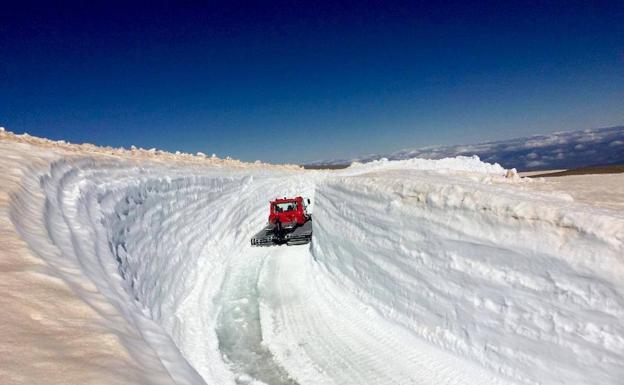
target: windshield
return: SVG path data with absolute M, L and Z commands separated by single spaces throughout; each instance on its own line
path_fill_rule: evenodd
M 284 212 L 296 210 L 297 204 L 296 202 L 287 202 L 285 203 L 278 203 L 274 205 L 274 208 L 275 212 Z

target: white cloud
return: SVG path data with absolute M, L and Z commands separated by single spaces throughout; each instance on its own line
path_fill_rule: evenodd
M 414 158 L 437 159 L 462 155 L 477 155 L 482 159 L 488 162 L 496 162 L 508 168 L 514 167 L 521 169 L 523 164 L 526 168 L 573 168 L 596 164 L 609 164 L 624 162 L 624 153 L 621 149 L 624 144 L 624 126 L 594 129 L 572 132 L 566 132 L 482 143 L 444 146 L 429 146 L 420 148 L 406 149 L 388 154 L 372 154 L 349 160 L 345 159 L 321 162 L 315 164 L 342 164 L 354 161 L 366 162 L 384 157 L 394 160 L 398 160 Z

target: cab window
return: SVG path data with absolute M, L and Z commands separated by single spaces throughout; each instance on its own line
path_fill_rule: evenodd
M 279 203 L 274 205 L 274 210 L 277 214 L 277 212 L 282 212 L 295 211 L 297 207 L 297 203 L 295 202 L 287 202 L 285 203 Z

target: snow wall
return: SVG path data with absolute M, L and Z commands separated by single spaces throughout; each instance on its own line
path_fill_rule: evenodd
M 95 307 L 105 312 L 132 354 L 146 367 L 163 365 L 177 384 L 188 384 L 205 383 L 295 383 L 281 372 L 286 368 L 304 384 L 306 368 L 291 364 L 287 344 L 297 349 L 306 344 L 292 340 L 281 344 L 264 323 L 273 317 L 262 313 L 273 303 L 287 304 L 257 283 L 273 263 L 293 261 L 286 247 L 277 248 L 283 259 L 249 249 L 249 237 L 264 224 L 268 201 L 276 196 L 301 194 L 315 198 L 313 241 L 310 254 L 303 253 L 301 261 L 311 265 L 319 288 L 364 304 L 388 324 L 382 328 L 399 328 L 439 348 L 492 370 L 511 382 L 555 384 L 572 383 L 615 384 L 624 375 L 623 300 L 622 221 L 557 196 L 518 191 L 490 180 L 502 170 L 477 162 L 453 160 L 440 171 L 426 171 L 445 163 L 378 164 L 327 175 L 275 169 L 239 169 L 95 159 L 74 159 L 54 162 L 49 169 L 25 178 L 22 191 L 14 198 L 13 221 L 34 250 Z M 318 377 L 331 372 L 325 367 L 309 375 L 307 383 L 335 383 Z M 293 291 L 315 288 L 312 282 L 289 288 Z M 328 297 L 311 292 L 305 301 L 323 300 Z M 379 356 L 377 365 L 391 367 L 388 357 Z M 167 383 L 147 375 L 145 383 Z M 146 350 L 138 340 L 146 341 L 151 350 Z M 35 230 L 43 225 L 47 237 Z
M 356 296 L 386 318 L 439 346 L 474 360 L 521 383 L 560 384 L 617 384 L 624 376 L 624 280 L 623 228 L 621 219 L 572 202 L 564 196 L 544 195 L 519 191 L 478 179 L 431 173 L 386 172 L 377 174 L 327 180 L 317 187 L 313 254 L 326 266 L 337 286 L 349 287 Z
M 235 376 L 222 357 L 216 333 L 220 306 L 219 296 L 231 270 L 246 262 L 241 256 L 249 246 L 249 235 L 263 225 L 269 200 L 279 194 L 312 193 L 297 174 L 291 171 L 166 164 L 82 158 L 52 162 L 49 169 L 33 169 L 25 174 L 21 190 L 13 196 L 12 221 L 34 251 L 48 262 L 50 267 L 90 304 L 110 321 L 110 325 L 138 362 L 146 368 L 145 384 L 171 383 L 160 377 L 163 365 L 176 384 L 234 383 Z

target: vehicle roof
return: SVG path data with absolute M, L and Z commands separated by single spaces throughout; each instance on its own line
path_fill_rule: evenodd
M 300 196 L 292 198 L 278 198 L 270 202 L 273 203 L 288 203 L 295 202 L 299 200 L 302 200 L 302 197 Z

